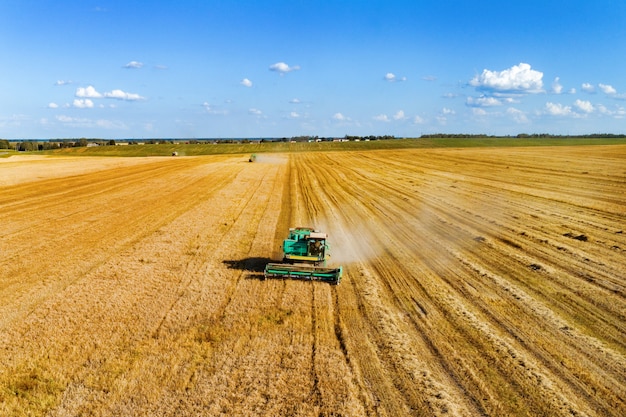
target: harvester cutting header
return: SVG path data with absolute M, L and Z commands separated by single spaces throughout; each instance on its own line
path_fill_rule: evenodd
M 290 228 L 288 238 L 283 241 L 283 263 L 267 263 L 264 273 L 265 278 L 271 277 L 294 278 L 325 281 L 335 284 L 339 283 L 342 273 L 342 267 L 332 268 L 326 266 L 326 262 L 330 255 L 330 250 L 327 240 L 327 234 L 314 229 L 310 227 L 298 227 L 294 228 Z

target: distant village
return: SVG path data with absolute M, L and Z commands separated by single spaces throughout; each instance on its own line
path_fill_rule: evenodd
M 18 151 L 36 151 L 77 147 L 120 146 L 125 146 L 155 144 L 242 144 L 249 143 L 282 142 L 298 143 L 307 142 L 338 142 L 361 141 L 386 140 L 395 139 L 395 136 L 388 135 L 380 136 L 346 136 L 340 138 L 334 137 L 303 136 L 275 138 L 216 138 L 194 139 L 181 138 L 173 139 L 104 139 L 90 138 L 68 139 L 40 139 L 18 140 L 0 140 L 0 149 L 10 149 Z

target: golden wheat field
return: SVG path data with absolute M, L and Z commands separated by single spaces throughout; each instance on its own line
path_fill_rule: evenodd
M 626 145 L 606 146 L 396 150 L 261 154 L 250 164 L 247 155 L 145 158 L 15 157 L 0 159 L 0 416 L 622 416 L 626 414 Z M 291 226 L 314 226 L 329 234 L 333 265 L 344 265 L 341 284 L 261 278 L 265 262 L 281 260 L 281 243 Z

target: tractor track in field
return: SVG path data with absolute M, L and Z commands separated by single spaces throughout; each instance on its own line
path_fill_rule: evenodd
M 499 259 L 507 259 L 506 257 L 502 257 L 497 255 L 497 253 L 492 254 L 490 255 L 483 251 L 479 255 L 477 252 L 477 256 L 480 256 L 482 258 L 491 260 L 496 261 Z M 457 218 L 447 222 L 447 224 L 463 224 L 463 223 L 459 221 L 461 220 Z M 457 255 L 458 259 L 463 262 L 463 258 L 461 255 Z M 520 245 L 515 245 L 516 249 L 521 249 Z M 515 276 L 517 274 L 513 272 L 509 275 Z M 488 311 L 488 308 L 486 308 L 485 311 Z M 451 284 L 454 281 L 450 281 Z M 502 326 L 505 328 L 508 326 Z M 507 243 L 508 245 L 508 242 L 504 242 Z M 446 248 L 441 248 L 444 249 Z
M 64 234 L 58 235 L 56 231 L 58 224 L 47 222 L 45 229 L 51 229 L 51 234 L 47 235 L 37 230 L 42 227 L 37 221 L 26 228 L 30 234 L 36 233 L 39 237 L 31 236 L 27 239 L 21 238 L 25 242 L 40 242 L 36 244 L 30 243 L 27 250 L 42 253 L 49 252 L 51 248 L 56 248 L 63 257 L 64 246 L 78 241 L 87 248 L 98 246 L 106 255 L 93 254 L 76 265 L 82 269 L 74 276 L 62 276 L 55 271 L 63 267 L 61 260 L 55 261 L 54 257 L 50 257 L 37 265 L 30 279 L 43 280 L 43 297 L 28 291 L 23 295 L 29 299 L 22 306 L 19 311 L 31 304 L 35 306 L 44 301 L 51 287 L 56 291 L 60 291 L 101 266 L 113 252 L 119 253 L 131 247 L 147 235 L 191 208 L 196 202 L 195 194 L 188 191 L 194 188 L 202 188 L 202 179 L 189 181 L 182 186 L 178 185 L 167 189 L 170 193 L 160 198 L 161 203 L 170 203 L 177 202 L 177 209 L 162 213 L 150 212 L 150 203 L 138 210 L 137 215 L 128 220 L 119 216 L 119 224 L 124 225 L 124 229 L 119 228 L 112 234 L 107 233 L 108 225 L 102 222 L 102 228 L 94 228 L 95 235 L 92 242 L 89 237 L 90 232 L 85 233 L 92 221 L 90 216 L 70 221 L 68 226 L 63 230 Z M 14 267 L 16 258 L 23 257 L 24 253 L 19 246 L 15 245 L 16 255 L 7 257 L 10 266 L 4 270 L 6 274 L 14 279 L 4 280 L 0 289 L 13 291 L 15 301 L 19 300 L 20 290 L 15 288 L 19 278 L 20 262 Z M 146 177 L 143 182 L 138 178 L 130 184 L 116 173 L 114 181 L 118 182 L 117 191 L 123 188 L 126 195 L 133 190 L 133 185 L 138 187 L 145 183 Z M 92 192 L 93 186 L 82 189 L 87 192 L 87 202 L 106 194 Z M 159 170 L 162 176 L 180 172 L 180 165 L 173 168 Z M 94 204 L 87 210 L 101 217 L 98 204 Z M 225 184 L 229 179 L 225 176 L 221 183 L 218 179 L 217 184 Z M 109 195 L 118 195 L 110 186 Z M 12 314 L 3 314 L 4 319 L 11 319 Z M 152 177 L 154 170 L 147 170 L 148 177 Z M 121 208 L 121 213 L 131 209 Z M 74 250 L 82 251 L 84 249 L 75 247 Z M 50 208 L 44 204 L 46 213 Z M 130 229 L 135 232 L 129 234 Z M 65 262 L 74 262 L 71 259 Z M 36 216 L 31 217 L 36 220 Z
M 484 228 L 473 228 L 471 232 L 460 227 L 467 223 L 461 223 L 462 217 L 448 217 L 438 219 L 456 231 L 451 232 L 456 235 L 467 233 L 468 242 L 473 236 L 481 236 L 480 245 L 475 246 L 476 256 L 483 256 L 480 252 L 484 249 L 490 249 L 495 253 L 506 253 L 506 257 L 489 256 L 484 257 L 497 264 L 500 259 L 507 259 L 507 264 L 500 262 L 498 269 L 510 269 L 508 260 L 516 259 L 520 269 L 536 269 L 535 273 L 544 274 L 547 269 L 557 272 L 565 266 L 568 277 L 579 275 L 579 271 L 572 266 L 571 257 L 568 265 L 554 255 L 561 251 L 542 251 L 541 245 L 532 246 L 526 242 L 518 240 L 519 234 L 504 235 L 502 231 L 507 229 L 495 223 L 496 227 Z M 603 303 L 603 299 L 599 297 L 597 291 L 595 294 L 588 292 L 575 294 L 578 298 L 588 304 L 594 304 Z M 565 291 L 569 291 L 572 287 L 572 282 L 562 282 L 558 273 L 550 273 L 548 277 L 551 281 L 551 285 L 555 285 Z M 592 285 L 597 287 L 603 294 L 607 290 L 614 292 L 614 285 L 605 285 L 593 279 Z M 616 309 L 616 303 L 604 305 L 613 314 L 622 315 Z M 619 323 L 603 323 L 603 325 L 614 326 Z M 536 292 L 535 296 L 542 297 L 541 292 Z M 488 229 L 496 229 L 499 233 L 495 233 Z M 520 276 L 518 272 L 510 277 Z M 476 226 L 484 224 L 479 221 Z M 616 282 L 620 280 L 616 277 Z
M 91 209 L 87 207 L 79 210 L 74 209 L 73 205 L 81 202 L 88 198 L 103 195 L 119 190 L 120 179 L 123 179 L 126 187 L 132 187 L 139 184 L 144 184 L 150 175 L 155 176 L 177 172 L 181 168 L 157 163 L 153 166 L 136 166 L 130 173 L 126 170 L 118 175 L 119 170 L 100 171 L 96 174 L 86 174 L 70 178 L 62 178 L 39 182 L 13 186 L 7 189 L 4 198 L 0 198 L 0 203 L 5 209 L 6 215 L 19 215 L 27 217 L 33 212 L 37 213 L 38 221 L 20 229 L 11 231 L 5 229 L 0 238 L 7 238 L 12 234 L 17 233 L 47 224 L 51 221 L 79 215 Z M 18 188 L 20 199 L 11 197 Z M 49 217 L 42 217 L 41 212 L 49 213 Z
M 228 258 L 228 253 L 224 252 L 225 242 L 241 241 L 241 237 L 252 238 L 248 244 L 252 245 L 256 234 L 244 233 L 238 224 L 239 220 L 251 216 L 246 212 L 252 212 L 254 217 L 251 226 L 257 227 L 259 213 L 266 212 L 266 206 L 257 204 L 251 209 L 251 203 L 258 199 L 258 193 L 262 185 L 270 174 L 269 172 L 264 172 L 261 177 L 252 179 L 252 185 L 248 185 L 245 194 L 240 194 L 235 198 L 239 200 L 230 212 L 235 214 L 229 215 L 233 221 L 225 222 L 219 230 L 214 227 L 209 230 L 205 230 L 201 240 L 212 243 L 208 244 L 199 242 L 194 258 L 200 265 L 191 271 L 184 270 L 179 273 L 182 277 L 199 275 L 197 270 L 205 265 L 208 258 L 214 262 Z M 234 280 L 230 281 L 225 290 L 222 302 L 215 310 L 212 320 L 219 322 L 223 321 L 227 310 L 239 285 L 249 272 L 245 260 L 236 260 L 229 264 L 239 270 Z M 215 195 L 216 200 L 228 200 L 233 196 L 221 195 Z M 174 305 L 185 298 L 185 294 L 181 293 Z M 243 253 L 249 253 L 250 247 L 243 249 Z M 219 193 L 221 193 L 221 187 L 216 187 Z M 236 181 L 236 178 L 230 178 L 229 181 Z M 272 195 L 274 191 L 264 194 Z
M 402 383 L 400 379 L 393 381 L 395 388 L 404 398 L 403 404 L 406 404 L 407 409 L 419 410 L 423 413 L 434 414 L 439 407 L 443 413 L 448 409 L 448 405 L 436 404 L 438 400 L 432 400 L 432 403 L 427 405 L 418 397 L 412 387 L 413 378 Z M 383 364 L 394 365 L 386 372 L 390 374 L 402 375 L 405 373 L 411 373 L 412 366 L 408 364 L 409 368 L 403 369 L 401 365 L 403 361 L 387 355 L 389 334 L 382 334 L 378 337 L 377 346 L 378 346 L 377 353 L 383 360 Z M 368 196 L 364 196 L 365 190 L 362 189 L 357 191 L 345 188 L 337 194 L 345 196 L 349 196 L 358 201 L 359 199 L 368 200 Z M 315 172 L 317 175 L 315 182 L 316 187 L 321 190 L 332 189 L 329 183 L 322 183 L 324 180 L 324 174 Z M 323 208 L 323 201 L 332 201 L 336 204 L 336 200 L 330 199 L 325 195 L 321 195 L 318 202 L 313 204 Z M 383 316 L 379 316 L 376 320 L 384 320 L 391 329 L 398 325 Z M 386 297 L 390 297 L 398 302 L 399 300 L 396 296 L 398 292 L 389 291 Z M 367 215 L 354 214 L 351 218 L 356 219 L 370 217 Z M 426 377 L 424 385 L 432 385 L 433 381 Z M 402 409 L 398 409 L 389 413 L 393 414 L 398 412 Z M 373 218 L 381 218 L 378 212 Z M 339 207 L 335 207 L 328 210 L 332 212 Z M 375 329 L 380 326 L 372 325 L 371 327 Z M 436 391 L 433 396 L 441 395 Z M 379 294 L 376 298 L 381 298 L 383 294 Z M 362 208 L 367 209 L 366 205 L 361 205 Z M 380 273 L 381 269 L 377 268 L 376 272 Z M 372 235 L 365 239 L 372 239 Z M 383 266 L 384 270 L 390 266 Z M 390 330 L 390 333 L 395 333 L 395 331 Z M 360 222 L 356 221 L 357 227 Z M 392 220 L 393 216 L 387 219 Z
M 0 165 L 0 172 L 17 185 L 0 185 L 0 318 L 0 415 L 61 417 L 78 415 L 225 416 L 403 416 L 568 415 L 621 416 L 626 412 L 625 288 L 626 238 L 622 230 L 626 213 L 626 146 L 576 148 L 454 149 L 297 153 L 258 158 L 254 164 L 241 155 L 171 158 L 130 163 L 92 160 L 81 175 L 76 163 L 46 176 L 45 166 L 63 168 L 60 161 L 36 160 L 35 178 L 11 170 L 29 161 Z M 344 266 L 341 284 L 262 278 L 264 264 L 282 259 L 281 244 L 290 226 L 313 226 L 329 234 L 332 264 Z
M 455 219 L 452 219 L 448 222 L 451 224 L 462 224 L 466 221 L 465 217 L 459 217 Z M 372 201 L 376 198 L 374 195 L 370 195 L 363 198 L 363 200 L 367 200 Z M 380 214 L 375 212 L 371 213 L 372 218 L 381 218 Z M 389 292 L 396 294 L 401 294 L 403 291 L 393 290 L 393 289 Z M 503 324 L 498 324 L 498 320 L 493 320 L 497 325 L 506 329 L 507 326 L 501 325 Z M 571 386 L 576 390 L 576 382 L 572 382 L 572 379 L 570 379 Z M 383 264 L 381 267 L 380 274 L 386 268 Z M 401 264 L 403 261 L 399 260 L 394 263 L 397 264 Z M 587 397 L 592 403 L 594 402 L 592 398 L 588 396 Z M 558 405 L 562 407 L 568 407 L 564 404 Z M 516 335 L 512 333 L 513 339 L 515 339 Z M 420 307 L 421 310 L 424 311 L 424 307 Z M 492 315 L 492 318 L 496 319 L 496 316 Z M 344 194 L 348 191 L 344 189 Z M 394 218 L 394 214 L 389 217 Z M 387 282 L 391 282 L 391 280 L 386 280 Z M 413 286 L 415 287 L 417 284 L 414 283 Z M 445 251 L 445 247 L 441 249 Z M 373 210 L 376 210 L 375 205 Z M 397 274 L 401 276 L 404 274 Z M 578 391 L 582 394 L 584 392 Z M 361 193 L 364 190 L 360 190 Z M 450 285 L 453 282 L 449 282 Z M 606 410 L 606 404 L 604 409 Z
M 4 219 L 15 217 L 28 219 L 28 222 L 23 225 L 20 230 L 14 230 L 1 236 L 5 241 L 20 240 L 28 242 L 28 238 L 20 236 L 24 234 L 40 233 L 44 230 L 53 229 L 53 224 L 62 221 L 68 221 L 72 227 L 73 222 L 79 231 L 84 231 L 84 223 L 96 220 L 108 214 L 110 210 L 116 213 L 123 213 L 132 207 L 127 198 L 127 190 L 144 186 L 151 176 L 156 174 L 163 175 L 177 173 L 181 167 L 158 167 L 142 173 L 141 171 L 128 176 L 119 175 L 112 171 L 114 178 L 107 178 L 107 172 L 94 174 L 79 178 L 81 183 L 87 183 L 87 185 L 81 185 L 73 198 L 69 199 L 64 196 L 59 201 L 57 193 L 48 193 L 48 185 L 36 191 L 40 194 L 27 204 L 39 212 L 36 216 L 24 207 L 13 208 L 9 207 L 2 215 Z M 75 186 L 60 179 L 55 181 L 51 186 L 55 188 L 62 187 L 71 189 Z M 110 206 L 111 195 L 121 194 L 123 196 L 118 199 L 113 199 L 116 205 Z M 100 190 L 98 185 L 102 181 L 109 183 L 104 190 Z M 49 240 L 39 241 L 40 247 L 49 244 Z M 179 185 L 173 185 L 171 190 L 175 193 Z M 17 191 L 8 190 L 7 196 Z M 184 195 L 186 190 L 179 191 L 180 195 Z M 195 184 L 185 184 L 187 188 Z M 72 217 L 79 220 L 74 222 Z M 122 181 L 124 186 L 119 186 Z M 79 209 L 74 205 L 79 204 Z M 102 198 L 103 203 L 98 202 Z M 86 220 L 84 216 L 89 216 Z M 45 215 L 41 216 L 42 211 Z

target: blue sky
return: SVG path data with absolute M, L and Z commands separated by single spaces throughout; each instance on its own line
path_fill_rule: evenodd
M 80 0 L 57 1 L 1 0 L 0 9 L 0 138 L 55 138 L 252 137 L 378 135 L 414 137 L 430 133 L 484 133 L 492 135 L 527 133 L 579 134 L 592 133 L 626 133 L 626 2 L 622 0 L 529 0 L 520 2 L 440 0 L 436 1 L 278 1 L 144 1 Z

